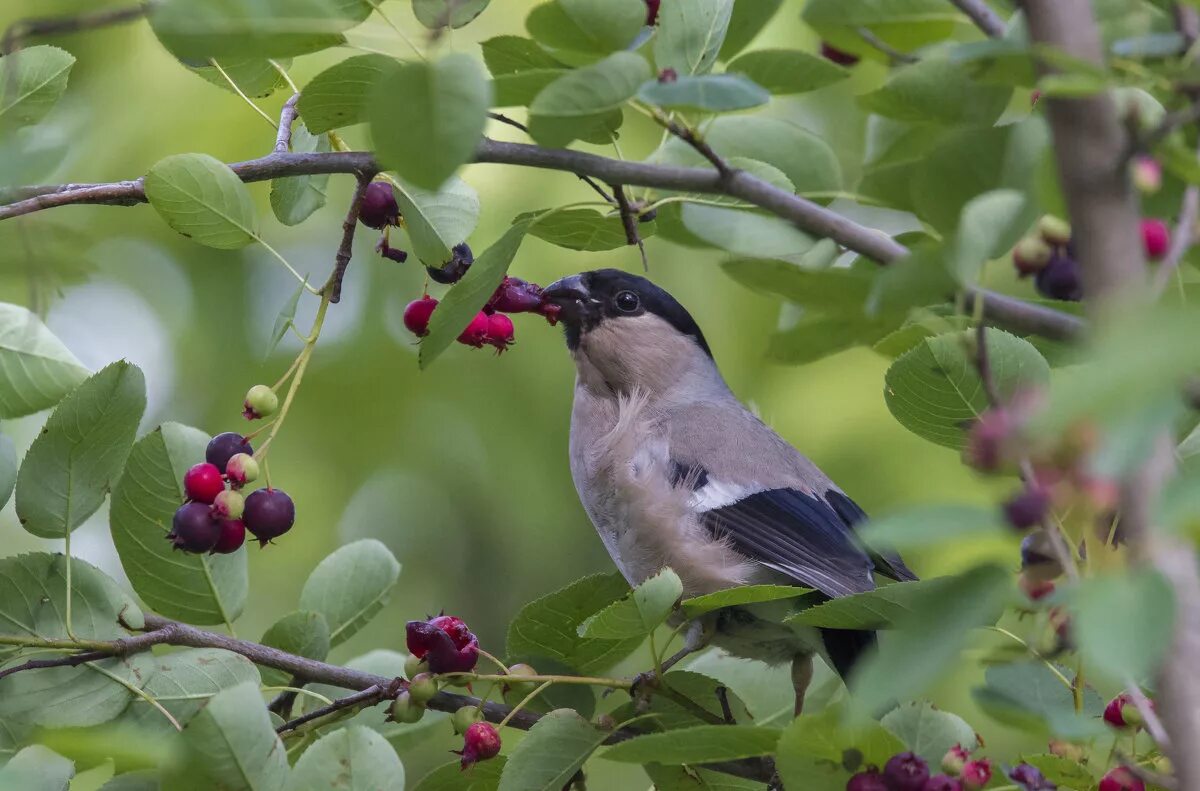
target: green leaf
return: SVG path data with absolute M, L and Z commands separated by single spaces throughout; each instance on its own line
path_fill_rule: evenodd
M 144 187 L 148 201 L 171 228 L 201 244 L 220 249 L 237 249 L 254 241 L 257 235 L 257 218 L 252 199 L 246 186 L 227 165 L 206 154 L 180 154 L 167 157 L 154 165 L 144 178 Z
M 652 720 L 656 730 L 668 731 L 712 723 L 712 718 L 702 718 L 697 711 L 706 711 L 712 717 L 720 719 L 724 716 L 717 690 L 722 687 L 735 721 L 750 722 L 752 717 L 739 697 L 721 682 L 714 678 L 696 672 L 673 670 L 663 675 L 662 684 L 674 694 L 669 698 L 661 694 L 652 695 L 644 706 L 632 701 L 609 714 L 619 721 L 625 721 L 639 715 L 648 715 Z M 678 702 L 679 697 L 686 698 L 693 705 L 685 706 Z
M 787 623 L 827 628 L 875 630 L 892 627 L 912 616 L 931 601 L 940 597 L 954 586 L 955 577 L 936 577 L 917 581 L 900 582 L 879 587 L 874 590 L 837 598 L 803 610 L 789 617 Z
M 627 596 L 589 617 L 578 626 L 578 633 L 583 637 L 607 639 L 622 639 L 648 635 L 667 619 L 683 592 L 683 586 L 677 574 L 669 568 L 665 569 L 641 583 Z
M 124 360 L 110 365 L 87 380 L 60 402 L 23 459 L 16 487 L 16 511 L 21 525 L 31 534 L 45 538 L 63 538 L 81 524 L 100 507 L 122 470 L 132 447 L 138 424 L 145 407 L 145 381 L 140 369 Z
M 1112 680 L 1123 682 L 1127 676 L 1139 680 L 1152 677 L 1172 643 L 1176 606 L 1173 590 L 1162 574 L 1152 570 L 1139 570 L 1113 575 L 1084 579 L 1070 592 L 1069 599 L 1072 615 L 1072 635 L 1089 667 Z
M 329 174 L 284 177 L 275 179 L 271 183 L 270 203 L 274 214 L 281 223 L 291 226 L 299 224 L 325 205 Z M 331 147 L 328 135 L 311 135 L 302 122 L 298 121 L 293 126 L 291 152 L 296 153 L 329 152 Z
M 629 585 L 619 573 L 588 576 L 562 589 L 531 602 L 520 610 L 509 626 L 506 644 L 507 656 L 546 657 L 575 668 L 581 673 L 593 673 L 605 670 L 635 650 L 644 641 L 642 636 L 617 641 L 585 638 L 578 636 L 578 626 L 590 616 L 629 593 Z
M 324 616 L 317 612 L 301 610 L 290 613 L 274 623 L 263 635 L 260 641 L 262 645 L 273 647 L 291 654 L 318 661 L 325 661 L 331 646 L 330 629 Z M 266 684 L 279 686 L 288 684 L 289 674 L 277 670 L 265 668 L 262 670 Z
M 492 79 L 493 107 L 527 106 L 532 103 L 536 97 L 542 90 L 565 74 L 567 70 L 560 68 L 530 70 L 501 75 Z
M 894 322 L 887 320 L 866 319 L 858 315 L 844 315 L 804 314 L 794 326 L 771 337 L 766 356 L 775 361 L 793 365 L 809 363 L 856 346 L 870 346 L 894 328 Z
M 860 311 L 872 284 L 874 272 L 861 267 L 816 270 L 806 269 L 780 260 L 747 258 L 727 261 L 721 265 L 726 274 L 739 283 L 755 291 L 779 296 L 788 301 L 816 310 L 830 310 L 838 313 Z
M 260 675 L 257 666 L 241 655 L 217 648 L 186 648 L 164 654 L 150 656 L 140 684 L 143 691 L 171 713 L 181 724 L 186 725 L 205 706 L 207 701 L 222 691 L 245 683 L 260 684 Z M 164 721 L 161 712 L 141 697 L 134 697 L 120 720 L 146 728 L 159 728 Z
M 812 249 L 815 239 L 792 224 L 776 216 L 754 211 L 691 203 L 684 203 L 681 216 L 683 224 L 692 234 L 710 244 L 740 256 L 758 256 L 800 263 L 805 253 Z
M 1097 779 L 1086 765 L 1070 759 L 1050 754 L 1039 754 L 1035 755 L 1023 755 L 1021 760 L 1039 769 L 1048 781 L 1057 785 L 1070 788 L 1085 789 L 1094 787 L 1097 783 Z
M 66 90 L 69 73 L 76 60 L 73 55 L 54 46 L 40 45 L 17 50 L 0 59 L 0 130 L 11 130 L 17 127 L 34 124 L 42 120 Z
M 159 777 L 156 772 L 148 771 L 139 771 L 137 772 L 129 772 L 117 775 L 102 786 L 99 791 L 160 791 Z
M 850 76 L 850 71 L 826 59 L 800 50 L 780 49 L 764 49 L 746 53 L 729 63 L 726 69 L 728 73 L 741 73 L 772 94 L 783 95 L 812 91 L 840 81 Z
M 664 82 L 654 79 L 645 82 L 638 92 L 639 100 L 659 107 L 693 109 L 714 112 L 722 112 L 749 108 L 767 103 L 771 95 L 750 79 L 736 74 L 709 74 L 698 76 L 683 76 L 671 81 Z
M 390 169 L 396 169 L 410 182 L 425 189 L 436 190 L 461 166 L 471 159 L 483 134 L 491 101 L 490 86 L 475 58 L 456 52 L 433 62 L 397 64 L 380 79 L 372 94 L 368 115 L 377 156 Z
M 868 545 L 885 546 L 901 551 L 919 550 L 946 545 L 952 541 L 1010 537 L 1012 532 L 997 509 L 963 504 L 940 504 L 913 507 L 871 519 L 866 525 L 855 527 L 860 539 Z
M 535 700 L 525 704 L 524 709 L 544 714 L 556 709 L 571 709 L 586 719 L 590 719 L 595 713 L 596 695 L 594 688 L 584 685 L 570 684 L 556 684 L 543 691 Z M 507 658 L 510 663 L 521 662 L 532 664 L 541 675 L 579 675 L 579 671 L 555 660 L 538 656 L 511 656 Z M 513 707 L 522 702 L 532 689 L 527 685 L 519 685 L 504 691 L 504 702 Z
M 23 671 L 0 679 L 0 718 L 18 726 L 38 726 L 46 728 L 88 727 L 106 723 L 121 714 L 133 698 L 132 688 L 136 687 L 151 659 L 148 654 L 136 654 L 128 657 L 97 660 L 80 668 L 58 667 Z
M 530 133 L 540 144 L 554 146 L 563 146 L 581 136 L 635 95 L 639 87 L 650 75 L 650 67 L 644 58 L 633 52 L 617 52 L 594 64 L 567 72 L 543 89 L 530 105 Z
M 963 208 L 957 232 L 954 265 L 959 281 L 968 284 L 977 282 L 986 262 L 1000 257 L 1012 249 L 1038 217 L 1037 205 L 1024 194 L 1016 190 L 1005 189 L 988 192 L 971 199 Z
M 275 733 L 256 684 L 244 683 L 224 690 L 213 697 L 185 728 L 182 738 L 182 765 L 174 770 L 170 778 L 164 778 L 163 786 L 186 791 L 218 788 L 230 791 L 282 791 L 288 780 L 289 768 L 284 748 Z
M 491 760 L 475 764 L 468 773 L 463 771 L 460 762 L 456 760 L 434 769 L 417 784 L 415 791 L 497 791 L 502 773 L 508 759 L 501 755 Z
M 889 700 L 915 697 L 941 676 L 949 664 L 955 660 L 968 639 L 970 629 L 995 622 L 1009 594 L 1010 581 L 1008 572 L 996 566 L 981 566 L 945 581 L 938 596 L 922 597 L 913 612 L 897 620 L 895 634 L 881 644 L 879 652 L 867 659 L 852 677 L 855 704 L 859 711 L 872 712 Z
M 236 93 L 230 81 L 241 91 L 252 98 L 262 98 L 270 95 L 277 89 L 287 84 L 283 76 L 271 62 L 271 59 L 250 56 L 223 59 L 216 63 L 226 74 L 222 75 L 215 65 L 191 66 L 184 64 L 191 71 L 210 83 L 232 93 Z M 275 61 L 284 69 L 290 68 L 291 60 L 286 57 Z
M 322 614 L 329 627 L 330 644 L 334 647 L 352 636 L 376 615 L 388 600 L 400 573 L 400 565 L 385 545 L 374 539 L 364 539 L 343 546 L 322 560 L 310 575 L 303 587 L 300 598 L 300 608 Z
M 695 727 L 636 737 L 609 747 L 600 757 L 609 760 L 633 763 L 647 763 L 652 762 L 671 765 L 716 762 L 769 755 L 774 753 L 781 734 L 779 729 L 742 725 L 702 725 Z
M 503 75 L 535 70 L 562 70 L 564 65 L 550 56 L 532 40 L 517 36 L 503 35 L 484 40 L 480 45 L 485 63 L 490 73 L 497 77 Z
M 681 76 L 707 73 L 713 67 L 724 40 L 734 5 L 733 0 L 687 0 L 682 2 L 665 3 L 660 6 L 654 43 L 654 57 L 658 70 L 672 68 Z
M 495 291 L 502 281 L 526 234 L 528 223 L 519 223 L 512 226 L 490 247 L 478 256 L 463 278 L 445 296 L 430 320 L 429 334 L 420 342 L 419 367 L 425 369 L 458 337 Z
M 550 210 L 524 213 L 514 219 L 514 223 L 530 221 L 545 213 L 544 219 L 530 226 L 529 234 L 555 245 L 569 249 L 584 251 L 601 251 L 618 249 L 628 244 L 622 220 L 618 215 L 606 215 L 594 209 L 582 208 L 560 210 L 547 214 Z M 643 239 L 653 234 L 654 224 L 642 222 L 639 226 L 639 234 Z
M 396 67 L 396 61 L 389 57 L 377 54 L 366 54 L 348 58 L 320 72 L 305 86 L 296 107 L 310 133 L 317 134 L 368 121 L 368 101 L 376 84 Z
M 928 701 L 913 701 L 901 705 L 884 716 L 880 721 L 883 727 L 900 739 L 908 750 L 917 754 L 934 765 L 940 764 L 942 757 L 954 746 L 961 745 L 968 750 L 973 750 L 979 741 L 973 728 L 958 715 L 934 708 Z
M 756 0 L 750 3 L 735 3 L 719 55 L 720 60 L 728 60 L 736 55 L 750 43 L 771 22 L 784 0 Z
M 303 753 L 292 769 L 288 791 L 403 791 L 405 783 L 404 768 L 391 745 L 375 731 L 361 726 L 351 726 L 325 735 Z
M 1074 672 L 1058 664 L 1053 669 L 1044 661 L 1030 660 L 988 666 L 985 672 L 985 686 L 972 689 L 972 696 L 982 709 L 999 722 L 1017 726 L 1035 733 L 1052 733 L 1068 738 L 1086 738 L 1107 733 L 1106 728 L 1097 721 L 1105 704 L 1093 688 L 1084 686 L 1082 697 L 1082 710 L 1077 714 L 1075 710 L 1074 694 L 1069 682 Z
M 646 6 L 639 0 L 557 0 L 557 4 L 578 29 L 591 40 L 593 49 L 602 53 L 626 48 L 640 32 L 646 17 Z
M 149 18 L 154 32 L 166 48 L 181 60 L 207 62 L 209 58 L 249 57 L 278 58 L 307 54 L 345 43 L 342 33 L 366 19 L 372 11 L 372 5 L 364 0 L 168 0 L 152 10 Z
M 0 770 L 0 788 L 24 791 L 67 791 L 70 781 L 75 775 L 74 762 L 61 756 L 44 746 L 35 744 L 22 749 L 6 764 Z
M 18 472 L 18 461 L 13 440 L 5 435 L 0 435 L 0 510 L 6 505 L 14 489 Z
M 886 43 L 905 52 L 948 37 L 954 32 L 957 23 L 966 20 L 957 10 L 938 0 L 811 0 L 805 3 L 802 18 L 826 40 L 839 48 L 871 57 L 878 57 L 878 52 L 865 43 L 857 31 L 861 27 L 867 28 Z
M 273 352 L 287 332 L 288 328 L 294 321 L 295 315 L 299 300 L 304 291 L 304 283 L 299 283 L 289 299 L 284 304 L 277 315 L 273 325 L 266 353 L 267 357 Z
M 882 88 L 861 98 L 860 102 L 868 110 L 896 120 L 910 122 L 956 124 L 970 123 L 986 125 L 995 122 L 1007 105 L 1012 90 L 1006 86 L 984 84 L 973 80 L 962 65 L 944 57 L 929 57 L 898 69 Z
M 56 404 L 88 376 L 89 372 L 35 314 L 17 305 L 0 302 L 0 419 L 20 417 L 40 411 Z
M 595 750 L 608 736 L 607 732 L 596 728 L 572 710 L 559 709 L 544 716 L 532 727 L 510 755 L 504 767 L 498 789 L 502 791 L 559 791 L 574 775 Z
M 987 399 L 973 359 L 973 335 L 969 332 L 950 333 L 927 339 L 895 361 L 885 375 L 885 402 L 895 418 L 912 432 L 928 440 L 950 448 L 962 448 L 966 441 L 965 426 L 987 407 Z M 987 333 L 989 363 L 996 389 L 1001 399 L 1007 399 L 1020 390 L 1046 386 L 1049 380 L 1049 366 L 1039 352 L 1027 341 L 999 330 L 990 329 Z
M 688 619 L 692 619 L 704 614 L 727 607 L 796 598 L 810 592 L 812 589 L 795 586 L 772 585 L 750 585 L 718 591 L 708 594 L 685 599 L 681 603 L 681 608 Z
M 857 729 L 846 723 L 840 707 L 832 706 L 816 714 L 805 714 L 793 720 L 783 731 L 778 741 L 776 763 L 781 778 L 788 788 L 800 788 L 806 791 L 844 791 L 852 772 L 846 768 L 847 760 L 856 754 L 858 766 L 884 766 L 889 758 L 904 749 L 904 745 L 878 723 L 870 722 Z
M 173 514 L 183 501 L 182 478 L 188 468 L 204 459 L 209 436 L 199 430 L 176 423 L 165 423 L 139 440 L 132 448 L 123 474 L 114 489 L 109 515 L 111 534 L 121 563 L 136 594 L 151 608 L 163 616 L 201 625 L 220 624 L 238 617 L 244 605 L 248 588 L 246 549 L 227 555 L 197 555 L 175 551 L 165 537 L 170 530 Z
M 401 180 L 399 189 L 395 191 L 398 205 L 406 224 L 406 229 L 414 254 L 426 265 L 439 266 L 451 259 L 451 248 L 467 239 L 476 227 L 480 214 L 480 201 L 477 193 L 470 185 L 453 175 L 435 191 L 424 190 Z
M 435 30 L 448 26 L 456 29 L 465 26 L 481 14 L 489 6 L 490 0 L 412 0 L 412 10 L 418 21 L 427 28 Z
M 66 601 L 66 558 L 62 554 L 30 553 L 0 559 L 0 635 L 61 639 L 68 637 L 65 623 Z M 133 628 L 141 627 L 144 619 L 141 609 L 106 574 L 74 557 L 71 561 L 72 581 L 72 628 L 77 639 L 106 640 L 126 636 L 121 621 Z
M 643 769 L 654 784 L 654 791 L 760 791 L 764 787 L 756 781 L 695 767 L 686 766 L 665 766 L 653 763 L 645 765 Z

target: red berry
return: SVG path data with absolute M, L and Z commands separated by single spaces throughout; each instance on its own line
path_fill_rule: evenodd
M 408 330 L 418 337 L 423 337 L 428 334 L 428 327 L 431 316 L 438 304 L 437 300 L 426 295 L 419 299 L 409 303 L 403 313 L 403 323 Z
M 944 774 L 940 774 L 929 778 L 922 787 L 922 791 L 962 791 L 963 785 L 956 779 Z
M 245 500 L 243 519 L 245 526 L 259 541 L 261 547 L 290 530 L 295 521 L 295 507 L 291 498 L 282 490 L 266 488 L 253 491 Z
M 883 775 L 875 768 L 870 768 L 852 776 L 848 781 L 846 785 L 846 791 L 890 791 L 889 787 Z
M 1039 236 L 1030 236 L 1022 239 L 1014 248 L 1012 255 L 1014 265 L 1021 277 L 1036 273 L 1046 266 L 1052 258 L 1053 248 Z
M 986 759 L 978 759 L 965 764 L 960 775 L 963 787 L 970 789 L 981 789 L 991 780 L 992 772 L 990 762 Z
M 512 320 L 506 315 L 502 313 L 496 313 L 488 316 L 488 330 L 486 343 L 496 347 L 499 352 L 505 351 L 514 341 L 514 326 Z
M 1123 713 L 1124 707 L 1132 703 L 1132 697 L 1127 693 L 1122 693 L 1109 701 L 1104 710 L 1103 715 L 1103 719 L 1109 724 L 1117 728 L 1125 728 L 1130 726 Z
M 475 348 L 481 348 L 487 342 L 489 327 L 488 315 L 480 311 L 471 321 L 458 337 L 458 342 Z
M 359 218 L 362 223 L 370 228 L 381 229 L 390 225 L 398 225 L 400 214 L 399 209 L 392 186 L 388 183 L 383 181 L 374 181 L 366 189 L 360 210 Z
M 216 465 L 209 463 L 201 463 L 193 466 L 185 473 L 183 481 L 185 493 L 188 499 L 205 504 L 211 504 L 220 493 L 225 490 L 225 486 L 220 469 Z
M 1003 509 L 1008 522 L 1012 526 L 1020 530 L 1025 530 L 1041 524 L 1049 510 L 1051 502 L 1051 493 L 1047 488 L 1033 481 L 1020 492 L 1005 503 Z
M 245 540 L 246 530 L 243 522 L 237 519 L 220 520 L 221 531 L 218 539 L 211 552 L 215 554 L 229 554 L 234 552 L 242 546 Z
M 860 59 L 858 56 L 841 50 L 825 42 L 822 42 L 820 51 L 822 56 L 831 61 L 840 65 L 847 66 L 852 66 L 858 63 Z
M 198 502 L 190 502 L 181 506 L 174 514 L 171 531 L 166 536 L 172 541 L 174 548 L 194 553 L 208 552 L 216 545 L 221 533 L 221 524 L 211 516 L 209 506 Z
M 486 722 L 476 722 L 469 727 L 464 734 L 464 745 L 462 751 L 455 751 L 461 755 L 461 765 L 464 769 L 477 762 L 493 758 L 499 753 L 501 746 L 500 736 L 494 726 Z
M 884 767 L 884 776 L 891 791 L 923 791 L 926 782 L 930 777 L 928 766 L 924 759 L 911 752 L 907 752 L 892 756 Z
M 655 25 L 659 11 L 661 0 L 644 0 L 647 10 L 645 25 Z
M 542 304 L 542 289 L 535 284 L 516 278 L 506 276 L 486 305 L 493 310 L 511 314 L 536 311 Z
M 1145 791 L 1145 783 L 1124 766 L 1118 766 L 1106 774 L 1099 782 L 1098 791 Z
M 242 435 L 232 432 L 225 432 L 214 437 L 209 443 L 206 449 L 206 462 L 215 465 L 223 475 L 226 471 L 226 466 L 231 457 L 239 453 L 244 453 L 248 455 L 253 455 L 253 449 L 251 445 Z
M 1045 778 L 1041 771 L 1032 765 L 1023 763 L 1016 766 L 1008 771 L 1008 777 L 1024 791 L 1054 791 L 1056 785 Z
M 429 620 L 429 624 L 447 633 L 450 637 L 456 649 L 461 649 L 470 643 L 475 637 L 465 622 L 458 617 L 446 615 L 440 615 Z
M 440 616 L 428 621 L 411 621 L 406 624 L 406 643 L 410 654 L 426 662 L 432 673 L 468 672 L 476 666 L 479 651 L 477 639 L 460 619 L 449 616 Z
M 1166 254 L 1169 247 L 1170 233 L 1168 226 L 1162 221 L 1157 219 L 1142 219 L 1140 229 L 1146 256 L 1152 260 L 1160 259 Z

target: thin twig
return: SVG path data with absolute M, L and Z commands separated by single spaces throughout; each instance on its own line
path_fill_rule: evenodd
M 1005 23 L 987 4 L 985 0 L 951 0 L 951 2 L 965 14 L 989 37 L 998 38 L 1003 36 L 1006 28 Z
M 689 145 L 714 166 L 723 180 L 728 179 L 734 172 L 724 160 L 692 128 L 680 123 L 656 108 L 651 108 L 651 117 L 671 134 L 677 137 Z
M 281 110 L 276 142 L 273 150 L 278 153 L 288 152 L 291 147 L 292 128 L 297 116 L 297 103 L 300 97 L 300 93 L 294 93 L 284 104 Z
M 305 681 L 299 677 L 293 676 L 287 685 L 293 689 L 283 690 L 273 699 L 269 702 L 267 707 L 269 711 L 279 714 L 282 717 L 286 717 L 295 701 L 298 694 L 295 690 L 303 687 Z
M 640 236 L 638 229 L 638 219 L 621 185 L 617 184 L 611 187 L 619 209 L 628 244 L 637 246 L 640 252 L 644 270 L 649 271 L 648 261 L 644 243 Z
M 340 301 L 344 276 L 351 259 L 353 240 L 366 191 L 372 180 L 373 174 L 359 174 L 358 183 L 352 197 L 349 210 L 343 223 L 343 236 L 335 257 L 335 266 L 329 280 L 321 290 L 330 289 L 330 303 L 336 303 Z
M 856 30 L 857 34 L 869 45 L 888 56 L 893 65 L 900 64 L 911 64 L 919 62 L 919 58 L 910 54 L 899 51 L 881 39 L 868 28 L 860 26 Z
M 72 667 L 89 662 L 109 658 L 112 654 L 106 651 L 86 651 L 50 660 L 30 660 L 20 665 L 0 670 L 0 679 L 13 674 L 27 670 L 42 669 L 57 667 Z
M 147 0 L 139 5 L 107 9 L 72 16 L 56 17 L 38 17 L 17 20 L 8 26 L 0 43 L 0 53 L 7 55 L 21 48 L 26 40 L 33 37 L 71 33 L 114 25 L 139 19 L 144 16 L 157 4 L 157 0 Z
M 276 733 L 282 734 L 295 729 L 307 723 L 338 711 L 352 707 L 364 705 L 372 705 L 384 696 L 385 688 L 379 684 L 345 697 L 335 700 L 330 704 L 314 710 L 292 720 L 287 721 L 276 728 Z
M 723 718 L 726 724 L 737 724 L 729 702 L 728 693 L 728 689 L 724 686 L 719 686 L 715 688 L 715 693 L 721 708 Z
M 500 113 L 493 112 L 489 112 L 488 115 L 492 119 L 518 129 L 529 135 L 529 130 L 526 125 L 510 117 Z M 578 178 L 588 185 L 609 203 L 614 204 L 614 198 L 605 191 L 602 186 L 589 176 L 581 173 L 577 173 Z

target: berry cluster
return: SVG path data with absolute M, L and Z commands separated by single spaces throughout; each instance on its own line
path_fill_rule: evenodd
M 942 774 L 932 774 L 927 761 L 910 751 L 891 756 L 882 771 L 875 767 L 869 767 L 851 777 L 846 786 L 847 791 L 959 791 L 981 789 L 990 782 L 992 775 L 991 762 L 983 758 L 972 760 L 967 749 L 959 745 L 948 751 L 942 760 Z
M 509 314 L 534 313 L 542 316 L 553 325 L 557 320 L 558 306 L 543 302 L 541 286 L 514 277 L 506 276 L 483 308 L 460 334 L 457 339 L 459 343 L 475 348 L 490 346 L 496 348 L 499 355 L 514 343 L 515 328 Z M 427 294 L 405 306 L 403 317 L 405 327 L 419 338 L 428 334 L 429 323 L 438 304 L 437 300 Z
M 241 489 L 258 478 L 260 471 L 251 443 L 242 434 L 226 432 L 215 436 L 206 447 L 205 461 L 189 467 L 182 480 L 186 501 L 175 512 L 167 538 L 172 541 L 174 548 L 193 553 L 229 554 L 242 547 L 248 530 L 263 546 L 290 530 L 295 518 L 294 503 L 284 491 L 267 487 L 243 496 Z M 265 385 L 255 385 L 246 395 L 243 414 L 249 419 L 258 419 L 273 414 L 279 406 L 275 391 Z
M 1082 278 L 1071 237 L 1071 227 L 1065 220 L 1047 214 L 1038 221 L 1036 233 L 1025 237 L 1018 242 L 1012 253 L 1013 263 L 1021 278 L 1033 275 L 1037 292 L 1050 299 L 1078 302 L 1083 296 Z M 1141 220 L 1139 229 L 1146 258 L 1155 261 L 1160 260 L 1167 252 L 1170 242 L 1170 230 L 1162 220 L 1147 218 Z M 1149 187 L 1154 178 L 1152 171 L 1142 177 Z

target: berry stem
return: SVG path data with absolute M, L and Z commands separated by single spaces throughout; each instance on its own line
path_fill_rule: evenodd
M 427 60 L 426 56 L 412 41 L 404 32 L 382 9 L 380 0 L 368 0 L 368 2 L 388 26 L 392 28 L 406 45 L 423 61 Z
M 288 692 L 305 695 L 321 701 L 324 705 L 328 706 L 333 704 L 333 700 L 319 693 L 301 687 L 285 686 L 264 686 L 259 689 L 263 692 Z
M 483 656 L 500 668 L 501 673 L 508 674 L 508 666 L 496 657 L 482 648 L 478 648 L 479 654 Z
M 209 64 L 215 68 L 235 93 L 273 128 L 278 128 L 276 121 L 272 118 L 248 97 L 231 77 L 220 65 L 217 60 L 209 58 Z
M 498 724 L 498 728 L 502 728 L 521 710 L 555 682 L 551 680 L 547 680 L 537 687 L 518 703 L 512 709 Z
M 553 675 L 524 675 L 519 677 L 521 682 L 543 682 L 548 681 L 556 683 L 595 686 L 627 690 L 632 688 L 632 682 L 626 680 L 598 677 Z M 514 676 L 510 674 L 480 674 L 471 672 L 439 674 L 439 678 L 451 677 L 464 678 L 474 681 L 496 681 L 512 683 Z
M 255 458 L 264 464 L 264 475 L 267 479 L 269 488 L 269 475 L 265 467 L 265 459 L 270 446 L 285 422 L 296 393 L 300 385 L 318 339 L 331 301 L 331 294 L 322 292 L 321 298 L 311 331 L 294 364 L 295 372 L 281 405 L 278 416 L 272 425 L 268 437 L 255 453 Z
M 254 238 L 278 261 L 292 274 L 305 290 L 314 295 L 319 295 L 320 291 L 310 285 L 305 277 L 301 276 L 299 272 L 277 251 L 259 235 L 255 234 Z
M 285 68 L 274 59 L 268 59 L 269 64 L 280 74 L 294 94 L 302 92 Z

